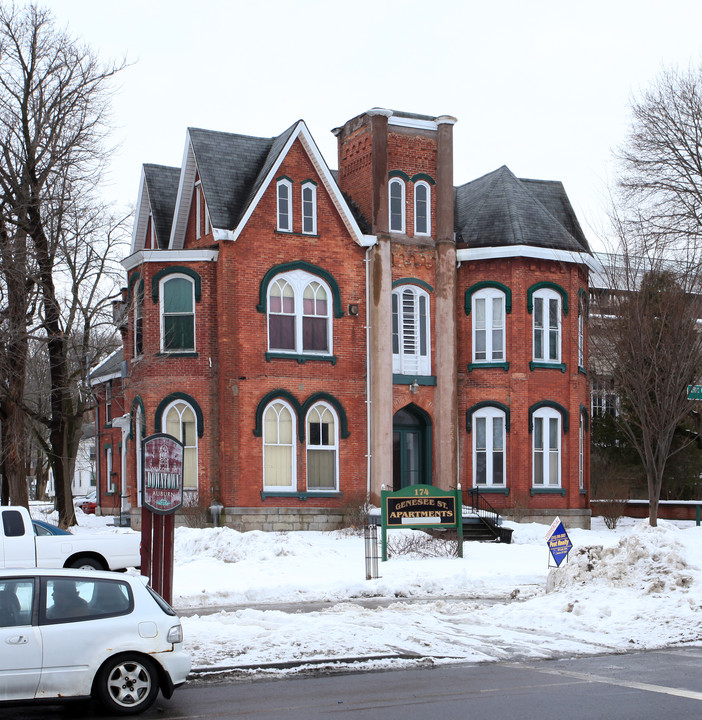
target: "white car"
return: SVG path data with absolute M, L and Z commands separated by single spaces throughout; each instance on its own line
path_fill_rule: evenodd
M 14 701 L 92 697 L 112 713 L 125 715 L 139 713 L 153 704 L 160 689 L 165 698 L 170 698 L 175 687 L 184 683 L 190 670 L 190 656 L 182 649 L 183 633 L 178 617 L 169 605 L 147 585 L 146 577 L 112 572 L 33 568 L 0 570 L 0 701 Z

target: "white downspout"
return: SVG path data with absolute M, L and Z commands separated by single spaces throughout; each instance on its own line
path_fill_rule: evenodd
M 367 498 L 370 499 L 371 487 L 371 398 L 371 367 L 370 344 L 370 309 L 369 264 L 370 262 L 369 255 L 371 247 L 366 248 L 365 265 L 366 281 L 365 279 L 366 311 L 366 401 L 366 416 L 367 450 L 366 454 L 367 462 Z

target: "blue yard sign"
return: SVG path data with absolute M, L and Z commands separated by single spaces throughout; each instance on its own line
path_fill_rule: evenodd
M 546 540 L 550 554 L 554 561 L 558 568 L 562 562 L 568 555 L 573 546 L 565 529 L 558 516 L 552 524 L 546 536 Z

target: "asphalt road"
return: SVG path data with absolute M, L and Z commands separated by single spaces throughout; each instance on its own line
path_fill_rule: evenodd
M 702 717 L 702 646 L 657 651 L 545 661 L 441 665 L 411 669 L 356 673 L 347 672 L 280 680 L 233 679 L 199 680 L 177 690 L 170 702 L 160 698 L 154 707 L 139 717 L 184 720 L 250 718 L 258 720 L 312 720 L 322 718 L 350 718 L 366 720 L 437 720 L 522 718 L 543 720 L 638 720 L 673 716 L 677 720 Z M 0 719 L 47 720 L 105 717 L 89 702 L 59 705 L 0 707 Z

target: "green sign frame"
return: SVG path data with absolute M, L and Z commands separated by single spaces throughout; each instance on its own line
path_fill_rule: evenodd
M 395 492 L 381 491 L 382 549 L 382 561 L 387 561 L 387 530 L 400 528 L 419 529 L 439 528 L 444 529 L 456 529 L 458 540 L 458 556 L 463 558 L 462 494 L 460 488 L 453 490 L 442 490 L 426 484 L 414 484 Z

